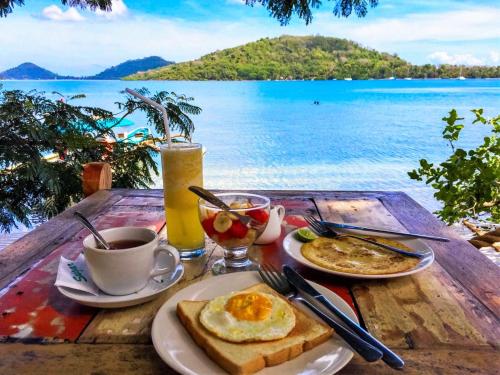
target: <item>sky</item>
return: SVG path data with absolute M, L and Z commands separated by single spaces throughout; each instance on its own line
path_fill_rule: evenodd
M 155 55 L 178 62 L 195 59 L 207 53 L 257 40 L 263 37 L 275 37 L 281 35 L 320 35 L 346 38 L 380 51 L 395 53 L 414 64 L 433 63 L 500 65 L 500 0 L 379 0 L 379 6 L 369 10 L 367 17 L 338 18 L 332 14 L 334 2 L 325 0 L 322 7 L 313 13 L 314 17 L 310 25 L 296 18 L 287 26 L 280 26 L 278 21 L 270 17 L 266 9 L 258 5 L 251 7 L 244 4 L 244 0 L 113 0 L 113 11 L 109 13 L 66 7 L 57 0 L 26 0 L 26 6 L 16 8 L 7 18 L 0 18 L 0 71 L 29 61 L 62 75 L 90 75 L 129 59 Z

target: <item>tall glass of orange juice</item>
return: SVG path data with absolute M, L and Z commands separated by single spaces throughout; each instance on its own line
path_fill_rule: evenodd
M 190 185 L 203 186 L 202 157 L 202 144 L 184 143 L 172 143 L 171 145 L 161 147 L 162 170 L 164 193 L 164 202 L 166 213 L 168 243 L 177 248 L 182 259 L 190 259 L 198 257 L 205 253 L 204 244 L 204 233 L 198 217 L 198 197 L 187 189 Z

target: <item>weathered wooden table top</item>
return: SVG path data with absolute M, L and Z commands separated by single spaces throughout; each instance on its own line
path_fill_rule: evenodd
M 499 306 L 500 271 L 494 264 L 405 194 L 396 192 L 258 191 L 272 198 L 273 204 L 283 204 L 287 210 L 282 235 L 303 224 L 302 215 L 319 211 L 325 219 L 347 222 L 390 227 L 396 229 L 446 236 L 452 240 L 447 243 L 426 241 L 435 251 L 436 261 L 430 268 L 416 275 L 394 279 L 366 281 L 340 278 L 314 271 L 299 265 L 284 253 L 279 241 L 273 245 L 252 247 L 251 254 L 254 258 L 280 265 L 284 263 L 292 265 L 304 275 L 334 290 L 353 306 L 369 331 L 401 355 L 406 361 L 405 374 L 439 374 L 500 373 L 500 357 L 498 349 L 500 341 Z M 182 280 L 153 301 L 129 308 L 105 310 L 82 306 L 60 295 L 54 285 L 60 255 L 74 259 L 82 249 L 81 241 L 88 234 L 72 217 L 72 212 L 78 210 L 91 219 L 98 229 L 127 225 L 151 227 L 165 236 L 162 190 L 117 190 L 99 191 L 38 228 L 0 252 L 0 374 L 42 373 L 49 374 L 124 374 L 129 373 L 152 374 L 175 374 L 159 358 L 151 345 L 150 330 L 155 313 L 164 302 L 177 291 L 202 278 L 212 277 L 209 271 L 212 263 L 222 256 L 221 248 L 207 241 L 207 255 L 198 261 L 185 263 L 186 272 Z M 340 372 L 344 374 L 386 374 L 393 371 L 382 362 L 367 364 L 356 354 L 352 361 Z

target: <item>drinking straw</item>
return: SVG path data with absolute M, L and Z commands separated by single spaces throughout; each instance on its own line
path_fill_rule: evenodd
M 150 99 L 129 88 L 126 88 L 125 91 L 135 97 L 150 105 L 155 108 L 159 110 L 162 114 L 168 146 L 170 148 L 172 145 L 171 137 L 169 128 L 169 124 L 168 115 L 166 109 L 161 104 Z

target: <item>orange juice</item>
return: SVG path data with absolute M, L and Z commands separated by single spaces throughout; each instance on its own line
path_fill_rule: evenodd
M 168 242 L 180 251 L 182 257 L 187 258 L 202 255 L 204 251 L 204 233 L 198 217 L 198 197 L 187 189 L 190 185 L 203 186 L 202 159 L 202 148 L 200 144 L 173 143 L 171 147 L 166 146 L 161 148 L 162 170 L 167 227 Z

